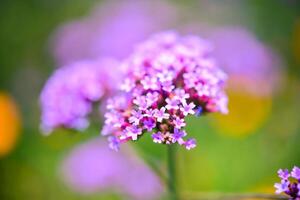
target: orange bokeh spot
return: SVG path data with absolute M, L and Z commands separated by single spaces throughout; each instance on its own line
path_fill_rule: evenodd
M 20 117 L 18 109 L 15 103 L 11 97 L 7 94 L 2 92 L 0 92 L 0 157 L 2 157 L 8 154 L 14 148 L 20 133 Z

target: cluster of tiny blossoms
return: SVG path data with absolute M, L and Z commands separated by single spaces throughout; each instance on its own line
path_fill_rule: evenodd
M 296 166 L 295 166 L 291 172 L 291 174 L 288 169 L 281 169 L 278 171 L 278 175 L 280 179 L 281 177 L 281 182 L 279 183 L 275 183 L 274 187 L 276 188 L 276 192 L 277 194 L 284 193 L 290 196 L 291 198 L 291 200 L 300 200 L 300 168 Z
M 44 87 L 41 94 L 40 99 L 42 117 L 41 118 L 41 128 L 45 134 L 49 134 L 54 128 L 61 127 L 71 128 L 79 130 L 83 130 L 89 125 L 89 121 L 87 118 L 88 114 L 92 112 L 92 106 L 94 102 L 98 102 L 101 98 L 113 90 L 115 90 L 115 79 L 119 79 L 114 75 L 118 73 L 111 73 L 113 68 L 118 65 L 116 61 L 108 58 L 102 59 L 91 61 L 80 61 L 72 63 L 57 69 L 47 82 Z
M 118 151 L 120 143 L 130 140 L 136 140 L 146 132 L 152 135 L 153 142 L 167 144 L 177 143 L 184 146 L 189 150 L 195 147 L 196 143 L 195 139 L 185 139 L 186 133 L 184 129 L 186 125 L 185 118 L 189 115 L 201 115 L 206 113 L 215 112 L 227 113 L 227 97 L 224 91 L 224 85 L 227 78 L 226 74 L 217 67 L 215 61 L 211 56 L 212 46 L 206 41 L 194 36 L 181 37 L 173 32 L 164 32 L 153 36 L 153 37 L 137 46 L 133 54 L 122 63 L 122 67 L 125 71 L 125 79 L 120 89 L 124 92 L 119 96 L 109 100 L 107 106 L 108 111 L 105 115 L 105 125 L 101 134 L 109 136 L 110 147 Z

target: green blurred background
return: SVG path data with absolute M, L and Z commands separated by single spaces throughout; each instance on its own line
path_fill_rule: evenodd
M 229 91 L 230 105 L 230 114 L 226 116 L 213 115 L 203 118 L 189 118 L 188 133 L 197 138 L 199 147 L 191 151 L 178 149 L 178 171 L 180 191 L 185 192 L 273 192 L 273 185 L 276 180 L 276 172 L 278 168 L 290 168 L 295 165 L 300 165 L 300 118 L 299 114 L 300 108 L 300 0 L 258 0 L 188 1 L 168 1 L 179 9 L 183 13 L 189 13 L 195 22 L 203 20 L 207 23 L 218 25 L 241 25 L 254 33 L 258 39 L 274 49 L 281 57 L 281 81 L 277 91 L 267 96 L 254 96 L 246 92 Z M 98 136 L 98 131 L 93 130 L 80 133 L 64 130 L 55 131 L 52 135 L 45 137 L 39 132 L 39 118 L 40 114 L 38 102 L 39 94 L 47 78 L 55 68 L 55 62 L 50 52 L 49 39 L 57 27 L 65 22 L 87 15 L 92 7 L 103 2 L 94 0 L 0 0 L 0 116 L 0 145 L 4 146 L 0 153 L 0 199 L 123 199 L 115 194 L 103 193 L 85 196 L 76 193 L 63 184 L 58 174 L 59 164 L 67 153 L 78 144 Z M 156 158 L 163 164 L 165 155 L 165 148 L 152 143 L 148 137 L 131 146 Z M 206 8 L 208 1 L 210 6 Z

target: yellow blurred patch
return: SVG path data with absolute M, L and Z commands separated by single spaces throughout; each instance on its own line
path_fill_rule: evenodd
M 270 112 L 272 103 L 271 97 L 267 96 L 260 95 L 256 95 L 251 91 L 247 90 L 247 89 L 237 85 L 237 81 L 234 86 L 228 88 L 229 106 L 229 114 L 226 115 L 216 114 L 213 119 L 213 126 L 216 127 L 219 131 L 221 133 L 232 136 L 244 136 L 248 135 L 252 133 L 256 130 L 264 123 Z M 238 90 L 237 87 L 241 87 Z
M 15 146 L 20 133 L 20 126 L 21 122 L 19 112 L 17 107 L 15 103 L 11 97 L 7 94 L 2 92 L 0 92 L 0 157 L 2 157 L 8 154 Z
M 244 200 L 265 200 L 274 199 L 272 198 L 271 198 L 274 194 L 275 196 L 275 190 L 273 186 L 273 183 L 268 183 L 270 184 L 262 185 L 257 185 L 255 188 L 251 189 L 251 191 L 254 195 L 256 194 L 260 194 L 260 197 L 254 198 L 255 197 L 244 198 Z M 269 195 L 270 197 L 269 199 L 268 197 Z M 265 198 L 262 197 L 265 196 Z
M 274 183 L 270 182 L 270 183 L 263 185 L 259 185 L 254 188 L 253 187 L 253 192 L 267 194 L 274 194 L 275 192 Z
M 293 36 L 292 44 L 294 55 L 297 61 L 300 63 L 300 19 L 298 19 L 295 24 Z

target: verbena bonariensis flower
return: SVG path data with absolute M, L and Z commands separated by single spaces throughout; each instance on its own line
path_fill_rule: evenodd
M 300 168 L 296 166 L 295 166 L 290 173 L 288 169 L 282 169 L 278 170 L 278 175 L 280 179 L 281 177 L 281 182 L 279 183 L 275 183 L 274 187 L 276 188 L 276 192 L 277 194 L 284 193 L 290 196 L 292 200 L 300 200 Z
M 120 96 L 110 99 L 107 106 L 108 110 L 105 116 L 106 119 L 104 128 L 102 132 L 103 135 L 110 135 L 109 139 L 111 148 L 117 150 L 120 143 L 130 140 L 136 140 L 148 131 L 152 135 L 153 142 L 167 144 L 177 143 L 184 146 L 188 149 L 196 147 L 196 139 L 184 139 L 187 134 L 184 129 L 186 125 L 185 118 L 189 115 L 200 115 L 212 112 L 216 112 L 227 113 L 227 97 L 224 91 L 224 87 L 227 77 L 225 73 L 217 66 L 214 59 L 211 55 L 212 48 L 209 42 L 200 38 L 193 36 L 180 37 L 177 33 L 169 31 L 155 35 L 148 40 L 137 46 L 133 54 L 121 64 L 126 73 L 125 80 L 121 86 L 124 93 Z
M 118 65 L 116 61 L 105 57 L 104 59 L 92 61 L 80 61 L 70 64 L 58 69 L 50 78 L 47 82 L 41 93 L 40 100 L 42 115 L 41 120 L 42 122 L 41 126 L 45 134 L 46 133 L 50 133 L 53 129 L 61 126 L 81 130 L 85 129 L 89 124 L 87 117 L 92 110 L 93 103 L 98 102 L 103 96 L 107 96 L 110 91 L 115 90 L 115 83 L 119 80 L 118 71 L 113 69 Z

